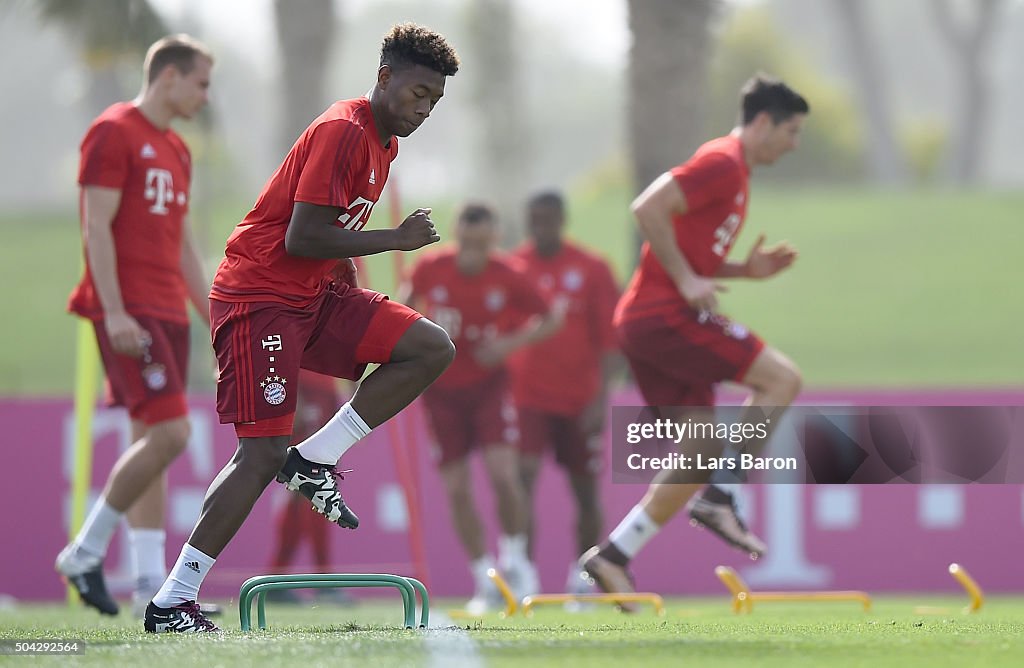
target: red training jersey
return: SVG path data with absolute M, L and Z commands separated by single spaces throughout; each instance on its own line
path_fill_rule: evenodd
M 420 306 L 424 315 L 446 330 L 458 350 L 455 359 L 433 386 L 447 388 L 462 387 L 483 381 L 504 367 L 488 368 L 482 366 L 475 360 L 475 352 L 481 342 L 512 331 L 530 316 L 547 312 L 547 304 L 518 261 L 509 255 L 498 252 L 492 253 L 488 263 L 481 273 L 471 276 L 463 274 L 456 265 L 456 248 L 447 248 L 425 255 L 414 267 L 410 278 L 412 302 Z
M 550 337 L 520 351 L 511 359 L 512 387 L 517 404 L 561 415 L 576 415 L 594 399 L 600 389 L 603 355 L 615 348 L 612 316 L 619 295 L 615 281 L 606 260 L 564 240 L 561 250 L 550 258 L 539 255 L 532 243 L 527 243 L 515 252 L 515 256 L 522 260 L 533 283 L 550 304 L 564 300 L 566 308 L 564 325 Z
M 188 211 L 191 170 L 190 154 L 183 140 L 171 129 L 162 130 L 153 125 L 132 103 L 122 102 L 110 106 L 93 122 L 82 141 L 78 183 L 83 187 L 80 196 L 80 219 L 85 234 L 84 188 L 94 186 L 121 190 L 121 200 L 112 222 L 112 229 L 118 282 L 126 311 L 133 315 L 146 315 L 170 322 L 187 323 L 187 292 L 181 269 L 181 251 L 183 224 Z M 94 284 L 87 252 L 85 272 L 69 298 L 68 311 L 97 321 L 105 316 Z
M 382 146 L 368 99 L 364 97 L 335 102 L 304 131 L 265 186 L 254 207 L 235 229 L 228 239 L 224 258 L 218 267 L 211 290 L 210 298 L 228 302 L 271 301 L 299 307 L 308 306 L 327 282 L 338 260 L 301 257 L 288 254 L 285 248 L 285 235 L 296 201 L 342 209 L 335 225 L 344 229 L 359 230 L 365 226 L 387 180 L 391 163 L 398 153 L 398 139 L 392 136 L 387 146 Z
M 749 168 L 745 160 L 740 139 L 732 134 L 704 143 L 687 162 L 674 168 L 670 172 L 683 192 L 687 203 L 687 212 L 672 219 L 678 247 L 696 274 L 705 277 L 715 276 L 732 247 L 745 219 L 749 194 Z M 616 322 L 676 311 L 685 300 L 650 248 L 649 243 L 644 243 L 641 253 L 641 260 L 616 308 Z

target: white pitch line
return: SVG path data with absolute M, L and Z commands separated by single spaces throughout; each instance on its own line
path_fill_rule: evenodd
M 429 654 L 429 661 L 427 665 L 433 668 L 482 668 L 485 664 L 469 634 L 464 630 L 460 628 L 444 613 L 431 611 L 430 628 L 422 631 Z

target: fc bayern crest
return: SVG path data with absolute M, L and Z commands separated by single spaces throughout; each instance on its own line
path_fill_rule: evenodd
M 725 329 L 726 336 L 727 335 L 737 339 L 743 339 L 747 337 L 749 333 L 748 329 L 744 326 L 737 323 L 730 323 Z
M 267 376 L 260 384 L 263 389 L 265 401 L 269 404 L 274 405 L 279 405 L 285 401 L 287 397 L 287 392 L 285 386 L 287 382 L 285 378 L 278 376 Z
M 162 389 L 166 386 L 167 380 L 166 370 L 164 365 L 158 363 L 154 363 L 146 366 L 142 371 L 142 375 L 147 386 L 152 390 L 157 391 Z
M 274 381 L 264 388 L 264 397 L 268 404 L 275 405 L 279 405 L 286 399 L 287 393 L 283 385 Z

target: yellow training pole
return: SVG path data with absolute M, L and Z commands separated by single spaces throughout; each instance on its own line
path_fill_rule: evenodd
M 92 453 L 93 449 L 92 425 L 99 373 L 99 358 L 92 324 L 83 318 L 78 321 L 74 400 L 75 426 L 74 462 L 72 476 L 71 499 L 71 511 L 69 521 L 69 542 L 74 539 L 84 521 L 91 478 Z M 70 606 L 76 599 L 73 588 L 68 586 L 67 599 Z
M 948 568 L 950 574 L 957 580 L 970 596 L 971 600 L 970 604 L 964 609 L 964 613 L 972 613 L 980 610 L 983 604 L 984 600 L 982 591 L 976 582 L 967 572 L 963 567 L 956 563 L 952 563 Z
M 733 612 L 739 614 L 752 604 L 748 600 L 749 589 L 735 570 L 730 567 L 720 565 L 716 567 L 714 571 L 716 575 L 727 588 L 733 596 L 732 603 Z
M 488 576 L 499 590 L 506 604 L 506 609 L 504 613 L 505 617 L 511 617 L 517 612 L 517 602 L 509 586 L 499 572 L 495 568 L 490 568 L 487 572 Z

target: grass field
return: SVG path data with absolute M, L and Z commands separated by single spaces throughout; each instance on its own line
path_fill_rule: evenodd
M 498 619 L 497 615 L 426 631 L 399 630 L 400 604 L 374 599 L 353 609 L 268 606 L 269 630 L 244 634 L 237 630 L 237 617 L 229 607 L 221 624 L 228 631 L 217 637 L 150 636 L 142 632 L 140 624 L 127 618 L 101 619 L 90 611 L 60 606 L 28 606 L 0 613 L 0 640 L 56 638 L 85 640 L 87 647 L 83 656 L 33 659 L 31 665 L 108 666 L 112 665 L 179 666 L 352 666 L 494 666 L 512 668 L 542 668 L 572 666 L 723 666 L 745 668 L 764 666 L 793 667 L 1019 666 L 1024 658 L 1024 598 L 995 598 L 978 614 L 966 617 L 958 612 L 964 600 L 921 597 L 879 599 L 870 614 L 841 604 L 763 606 L 750 616 L 733 616 L 723 599 L 669 600 L 664 618 L 645 612 L 628 617 L 609 609 L 573 614 L 546 608 L 531 618 Z M 949 607 L 954 611 L 942 616 L 915 616 L 913 607 L 924 603 Z M 2 657 L 0 662 L 18 666 L 13 659 Z
M 800 249 L 800 260 L 789 273 L 765 283 L 736 282 L 723 300 L 725 310 L 794 358 L 802 368 L 808 386 L 1020 385 L 1024 352 L 1016 334 L 1024 329 L 1024 313 L 1017 290 L 1024 282 L 1024 263 L 1019 259 L 1024 237 L 1018 214 L 1024 207 L 1024 193 L 876 192 L 849 190 L 764 190 L 755 188 L 746 227 L 734 252 L 742 257 L 762 230 L 771 242 L 786 238 Z M 72 386 L 73 320 L 63 312 L 66 296 L 77 278 L 80 254 L 77 224 L 73 210 L 57 215 L 0 215 L 5 242 L 0 252 L 0 275 L 8 289 L 0 292 L 0 311 L 13 321 L 14 345 L 0 346 L 0 394 L 66 394 Z M 581 186 L 571 199 L 570 235 L 609 256 L 622 281 L 628 276 L 633 250 L 627 191 L 619 185 Z M 201 235 L 210 250 L 211 264 L 220 256 L 224 240 L 248 202 L 213 207 Z M 208 334 L 193 328 L 195 387 L 210 388 Z M 393 258 L 381 255 L 370 262 L 369 275 L 374 288 L 392 291 Z M 451 206 L 436 206 L 435 216 L 445 234 Z M 384 210 L 375 214 L 371 228 L 389 224 Z

